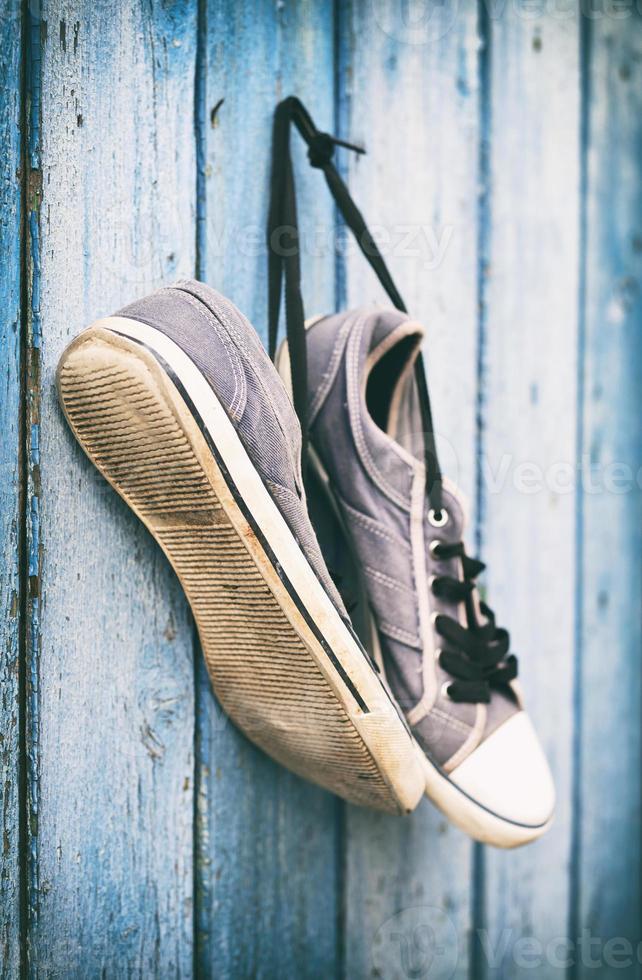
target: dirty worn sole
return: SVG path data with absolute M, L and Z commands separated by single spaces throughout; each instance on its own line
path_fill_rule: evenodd
M 174 567 L 193 610 L 213 687 L 225 711 L 253 741 L 283 765 L 352 802 L 392 812 L 407 812 L 416 806 L 426 785 L 414 742 L 366 655 L 332 604 L 253 465 L 234 428 L 207 381 L 186 354 L 160 331 L 129 318 L 111 317 L 90 326 L 66 349 L 58 368 L 58 388 L 63 409 L 73 431 L 88 456 L 147 526 Z

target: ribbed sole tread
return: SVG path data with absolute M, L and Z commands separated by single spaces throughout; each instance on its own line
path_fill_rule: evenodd
M 90 331 L 69 348 L 59 370 L 59 392 L 68 419 L 87 455 L 143 520 L 166 553 L 185 590 L 198 627 L 202 648 L 215 691 L 229 717 L 257 744 L 283 765 L 356 803 L 398 812 L 399 804 L 355 726 L 306 643 L 294 629 L 221 502 L 199 456 L 205 444 L 197 447 L 181 413 L 188 411 L 176 388 L 148 363 L 151 355 L 122 338 L 112 341 Z

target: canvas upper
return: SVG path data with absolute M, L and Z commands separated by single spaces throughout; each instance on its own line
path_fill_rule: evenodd
M 207 380 L 225 409 L 250 457 L 313 569 L 342 617 L 349 622 L 344 605 L 328 572 L 308 515 L 301 473 L 301 429 L 286 390 L 252 325 L 222 294 L 195 279 L 175 283 L 125 307 L 118 314 L 150 325 L 165 334 L 185 351 Z
M 449 645 L 436 629 L 435 616 L 444 615 L 467 627 L 466 603 L 433 593 L 435 579 L 447 577 L 464 581 L 463 564 L 459 557 L 439 558 L 434 552 L 435 543 L 462 542 L 465 520 L 464 502 L 454 486 L 444 480 L 443 505 L 448 521 L 437 528 L 427 495 L 422 424 L 417 405 L 413 366 L 424 336 L 423 327 L 400 312 L 368 308 L 326 317 L 308 329 L 309 419 L 310 439 L 331 483 L 363 572 L 387 680 L 427 758 L 450 775 L 465 774 L 464 784 L 474 786 L 478 775 L 470 762 L 462 769 L 464 761 L 481 757 L 493 765 L 495 749 L 511 730 L 528 756 L 507 761 L 504 783 L 486 787 L 484 805 L 512 811 L 501 815 L 534 823 L 549 819 L 553 804 L 553 789 L 545 759 L 523 710 L 517 682 L 490 685 L 488 702 L 455 702 L 447 691 L 455 679 L 440 663 L 440 652 Z M 525 764 L 538 779 L 539 798 L 524 790 L 518 803 L 506 799 L 506 783 L 519 778 L 519 768 Z M 474 589 L 470 595 L 479 623 L 487 622 Z M 482 756 L 477 750 L 488 744 Z

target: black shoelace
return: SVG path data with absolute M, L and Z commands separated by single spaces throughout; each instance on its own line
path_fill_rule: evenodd
M 296 97 L 289 97 L 276 106 L 273 125 L 271 189 L 267 231 L 268 245 L 268 332 L 270 358 L 275 359 L 282 291 L 285 295 L 286 333 L 290 357 L 293 400 L 302 431 L 302 463 L 305 479 L 308 437 L 307 415 L 308 385 L 305 320 L 301 289 L 300 251 L 294 175 L 290 151 L 290 130 L 293 123 L 308 146 L 308 158 L 312 167 L 322 170 L 336 205 L 395 308 L 406 313 L 406 307 L 364 219 L 332 161 L 336 145 L 363 155 L 364 149 L 318 130 L 303 104 Z M 433 579 L 434 594 L 467 604 L 468 629 L 463 627 L 455 620 L 443 615 L 437 617 L 436 629 L 452 646 L 441 653 L 441 665 L 456 679 L 447 690 L 453 701 L 489 701 L 491 685 L 504 684 L 517 675 L 517 662 L 515 656 L 508 656 L 509 640 L 507 631 L 496 627 L 493 614 L 483 602 L 479 605 L 486 621 L 478 624 L 471 599 L 476 575 L 484 568 L 483 564 L 465 555 L 463 543 L 441 544 L 432 550 L 436 558 L 461 557 L 464 573 L 464 581 L 443 576 Z M 425 444 L 426 491 L 431 511 L 438 520 L 442 514 L 442 478 L 437 453 L 423 357 L 419 353 L 414 366 Z
M 490 702 L 491 687 L 505 685 L 517 677 L 517 657 L 509 655 L 510 637 L 505 629 L 496 627 L 494 613 L 483 601 L 479 601 L 479 610 L 484 618 L 484 623 L 479 623 L 472 595 L 476 587 L 475 578 L 486 568 L 483 562 L 467 556 L 462 542 L 452 543 L 436 542 L 430 550 L 437 560 L 461 559 L 464 581 L 447 576 L 433 577 L 431 584 L 433 594 L 448 601 L 465 603 L 468 628 L 463 627 L 457 620 L 443 614 L 436 615 L 434 626 L 438 634 L 452 646 L 440 651 L 439 664 L 456 679 L 448 688 L 448 695 L 455 702 Z

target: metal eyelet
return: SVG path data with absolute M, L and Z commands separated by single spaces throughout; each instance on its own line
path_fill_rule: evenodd
M 452 700 L 448 690 L 452 682 L 453 681 L 447 681 L 442 684 L 440 695 L 443 698 L 447 698 L 448 700 Z
M 437 548 L 441 547 L 443 543 L 438 539 L 434 539 L 430 542 L 429 549 L 429 553 L 432 558 L 436 560 L 441 560 L 437 552 Z
M 428 579 L 428 586 L 431 591 L 433 591 L 433 585 L 437 578 L 438 577 L 434 575 L 430 575 Z
M 428 518 L 429 522 L 433 527 L 438 528 L 444 527 L 448 522 L 449 516 L 447 511 L 443 506 L 438 513 L 433 509 L 431 508 L 428 513 Z

